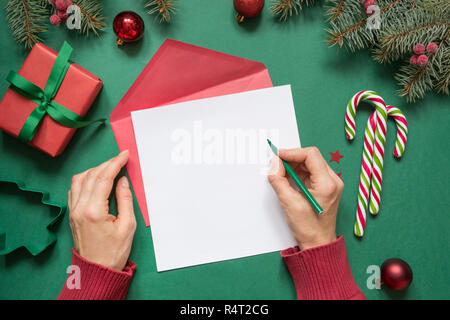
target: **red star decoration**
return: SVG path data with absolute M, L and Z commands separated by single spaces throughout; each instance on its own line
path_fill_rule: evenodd
M 343 181 L 342 176 L 342 172 L 341 172 L 337 174 Z
M 339 154 L 339 150 L 338 150 L 334 153 L 330 152 L 331 158 L 330 162 L 336 161 L 339 164 L 341 158 L 343 158 L 343 156 Z

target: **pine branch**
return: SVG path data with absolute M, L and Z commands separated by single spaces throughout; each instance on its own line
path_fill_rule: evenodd
M 336 7 L 330 7 L 328 12 L 329 16 L 329 19 L 332 20 L 336 19 L 337 17 L 341 15 L 343 6 L 344 0 L 339 0 L 339 1 Z
M 278 16 L 280 21 L 285 21 L 294 14 L 297 15 L 302 11 L 304 5 L 309 6 L 313 6 L 318 0 L 271 0 L 271 4 L 270 9 L 274 16 Z
M 51 6 L 50 0 L 36 0 L 40 2 L 43 7 L 47 7 L 50 8 Z
M 377 0 L 376 4 L 380 7 L 381 29 L 370 29 L 365 26 L 368 19 L 363 6 L 359 0 L 328 0 L 326 14 L 330 27 L 327 31 L 329 35 L 328 43 L 331 47 L 336 44 L 344 47 L 351 51 L 367 48 L 373 48 L 373 59 L 378 62 L 385 62 L 390 63 L 404 58 L 404 64 L 394 76 L 402 88 L 398 91 L 399 95 L 405 97 L 408 102 L 423 98 L 427 92 L 434 90 L 439 93 L 449 95 L 450 70 L 450 0 Z M 414 53 L 413 48 L 415 44 L 420 43 L 427 45 L 432 42 L 438 45 L 437 51 L 432 54 L 425 51 L 428 61 L 424 66 L 410 64 L 409 60 Z
M 402 97 L 406 96 L 407 102 L 413 102 L 424 97 L 427 91 L 431 90 L 433 86 L 432 80 L 430 76 L 432 63 L 431 65 L 430 60 L 425 67 L 418 67 L 410 64 L 406 60 L 406 64 L 400 67 L 399 71 L 400 72 L 396 74 L 395 78 L 399 83 L 402 87 L 402 89 L 398 90 L 397 94 Z
M 81 26 L 80 33 L 87 35 L 92 32 L 99 37 L 99 31 L 101 31 L 106 27 L 105 18 L 103 14 L 103 5 L 97 0 L 72 0 L 72 3 L 80 8 L 82 18 L 81 21 Z
M 145 6 L 145 8 L 149 8 L 148 14 L 152 15 L 156 13 L 160 23 L 163 22 L 169 23 L 171 20 L 171 14 L 175 14 L 176 10 L 175 3 L 178 0 L 150 0 Z
M 399 73 L 397 73 L 395 77 L 403 88 L 397 92 L 401 96 L 406 96 L 407 102 L 413 102 L 424 97 L 427 91 L 434 89 L 438 92 L 445 94 L 449 94 L 450 73 L 450 30 L 449 28 L 438 46 L 438 50 L 434 54 L 430 56 L 428 63 L 423 67 L 412 65 L 408 63 L 400 68 Z
M 422 43 L 427 44 L 431 42 L 440 41 L 450 27 L 450 5 L 440 5 L 433 2 L 434 6 L 428 6 L 418 7 L 408 12 L 408 16 L 386 21 L 380 32 L 378 43 L 378 47 L 375 51 L 374 60 L 380 62 L 392 62 L 411 54 L 413 45 L 417 43 Z
M 359 0 L 347 0 L 342 2 L 339 0 L 328 0 L 329 5 L 326 13 L 330 26 L 326 31 L 328 32 L 328 38 L 327 42 L 330 47 L 335 45 L 344 46 L 348 49 L 353 52 L 358 49 L 362 49 L 372 46 L 379 34 L 379 30 L 366 28 L 367 16 L 364 11 L 364 7 Z M 378 0 L 377 4 L 380 8 L 380 16 L 383 21 L 388 21 L 399 18 L 399 12 L 407 12 L 412 6 L 415 0 L 397 0 L 393 1 L 383 0 Z M 336 8 L 340 6 L 340 14 L 336 16 Z
M 437 56 L 437 63 L 441 66 L 438 70 L 438 75 L 436 83 L 434 89 L 439 93 L 450 95 L 449 89 L 450 85 L 450 41 L 447 41 L 446 45 L 442 49 L 439 56 Z
M 5 9 L 9 27 L 17 43 L 23 43 L 26 48 L 31 48 L 35 43 L 43 41 L 38 35 L 47 31 L 45 20 L 49 19 L 50 13 L 48 10 L 40 1 L 32 0 L 9 0 L 6 5 Z

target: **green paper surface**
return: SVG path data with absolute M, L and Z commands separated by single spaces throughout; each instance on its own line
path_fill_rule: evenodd
M 165 39 L 170 38 L 264 63 L 269 71 L 274 85 L 291 84 L 302 146 L 317 145 L 327 160 L 337 148 L 343 156 L 339 164 L 334 162 L 329 164 L 337 173 L 341 172 L 345 185 L 339 210 L 337 232 L 345 236 L 350 264 L 356 281 L 368 299 L 449 299 L 448 278 L 450 271 L 450 235 L 447 230 L 450 223 L 448 192 L 450 148 L 447 144 L 450 98 L 433 94 L 414 104 L 407 104 L 394 93 L 399 88 L 393 78 L 395 67 L 373 63 L 369 52 L 363 51 L 353 54 L 325 46 L 325 23 L 322 7 L 304 9 L 302 15 L 281 24 L 271 16 L 267 3 L 261 16 L 238 26 L 231 1 L 210 0 L 207 5 L 201 0 L 179 1 L 179 9 L 171 25 L 159 25 L 155 17 L 146 15 L 142 1 L 103 0 L 108 26 L 101 38 L 80 36 L 61 27 L 49 26 L 45 44 L 57 49 L 65 39 L 74 47 L 73 60 L 103 80 L 104 88 L 86 117 L 90 119 L 100 118 L 110 113 Z M 150 230 L 145 226 L 135 201 L 135 208 L 138 225 L 130 259 L 139 265 L 129 291 L 129 299 L 295 299 L 294 286 L 279 253 L 275 253 L 177 270 L 157 274 Z M 375 219 L 369 215 L 364 239 L 356 240 L 353 233 L 365 125 L 374 108 L 365 104 L 358 109 L 356 139 L 350 143 L 346 140 L 344 130 L 345 107 L 353 94 L 362 89 L 375 90 L 390 104 L 400 108 L 408 118 L 409 132 L 405 155 L 399 162 L 392 155 L 395 139 L 395 125 L 392 119 L 388 124 L 381 211 Z M 119 152 L 111 129 L 108 124 L 105 128 L 88 127 L 77 132 L 62 155 L 54 159 L 6 134 L 0 132 L 0 175 L 25 181 L 28 186 L 48 190 L 55 202 L 66 203 L 72 175 L 97 165 Z M 67 275 L 65 271 L 71 262 L 72 239 L 67 214 L 56 228 L 58 242 L 35 258 L 22 248 L 0 259 L 0 299 L 56 299 Z M 369 265 L 380 265 L 391 256 L 403 259 L 413 268 L 414 281 L 407 291 L 399 293 L 385 290 L 369 290 L 366 285 Z M 142 16 L 146 24 L 145 36 L 141 41 L 117 49 L 111 24 L 115 15 L 124 10 L 134 10 Z M 3 9 L 0 13 L 0 75 L 3 79 L 10 70 L 19 70 L 28 52 L 15 43 L 7 26 Z M 25 202 L 14 202 L 1 196 L 0 207 L 10 207 L 18 214 L 36 209 Z M 5 93 L 9 83 L 0 80 L 0 97 Z M 29 233 L 35 226 L 23 224 L 23 233 Z

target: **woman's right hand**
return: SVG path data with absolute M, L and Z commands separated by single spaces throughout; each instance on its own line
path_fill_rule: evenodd
M 344 186 L 342 179 L 335 174 L 316 147 L 306 147 L 308 148 L 286 149 L 279 149 L 279 157 L 274 157 L 268 179 L 276 193 L 281 204 L 286 214 L 289 225 L 294 236 L 301 250 L 327 244 L 336 240 L 336 217 L 340 199 Z M 293 188 L 290 183 L 284 167 L 280 158 L 288 162 L 298 175 L 313 196 L 325 211 L 319 216 L 302 193 Z

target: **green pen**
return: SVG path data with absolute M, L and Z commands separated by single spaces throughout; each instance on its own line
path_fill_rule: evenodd
M 323 213 L 323 210 L 316 200 L 311 194 L 309 191 L 297 175 L 294 170 L 285 160 L 281 159 L 284 166 L 288 174 L 293 180 L 299 188 L 310 203 L 311 205 L 314 209 L 319 215 Z M 269 145 L 274 154 L 278 156 L 278 151 L 277 147 L 273 145 L 271 141 L 267 139 Z

